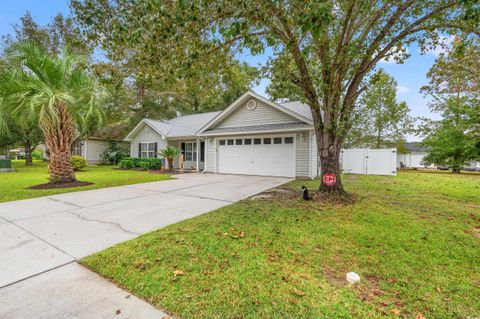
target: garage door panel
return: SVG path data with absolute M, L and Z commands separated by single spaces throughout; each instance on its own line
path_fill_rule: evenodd
M 293 144 L 263 144 L 259 145 L 218 145 L 218 173 L 224 173 L 272 176 L 283 176 L 294 177 L 294 148 Z

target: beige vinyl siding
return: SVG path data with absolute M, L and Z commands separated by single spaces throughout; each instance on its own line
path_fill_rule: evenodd
M 296 161 L 296 177 L 310 177 L 311 170 L 310 165 L 310 135 L 308 131 L 304 132 L 296 133 L 296 155 L 295 153 Z
M 93 140 L 89 139 L 89 140 L 84 141 L 84 145 L 82 147 L 82 154 L 85 158 L 88 163 L 99 163 L 103 162 L 102 154 L 108 150 L 109 145 L 107 141 L 97 140 Z M 119 142 L 119 146 L 123 146 L 127 151 L 129 146 L 128 143 L 123 143 Z
M 143 125 L 143 126 L 139 133 L 132 138 L 130 146 L 130 157 L 138 157 L 138 143 L 144 143 L 151 142 L 149 143 L 158 142 L 158 152 L 166 146 L 166 140 L 161 138 L 163 137 L 159 134 L 147 125 Z M 148 127 L 148 129 L 145 128 Z
M 206 152 L 205 159 L 205 171 L 213 173 L 215 170 L 215 145 L 214 138 L 208 137 L 205 143 Z
M 291 123 L 297 123 L 299 120 L 258 100 L 257 101 L 257 107 L 253 110 L 247 109 L 246 104 L 241 105 L 234 111 L 225 118 L 225 119 L 215 126 L 215 128 L 236 127 L 270 124 Z

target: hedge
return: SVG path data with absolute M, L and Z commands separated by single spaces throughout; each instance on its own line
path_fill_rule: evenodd
M 121 160 L 119 164 L 120 168 L 124 168 L 128 169 L 133 168 L 138 168 L 146 170 L 158 170 L 162 168 L 162 159 L 158 158 L 135 158 L 129 157 Z

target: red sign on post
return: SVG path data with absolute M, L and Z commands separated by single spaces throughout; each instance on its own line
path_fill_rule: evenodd
M 323 183 L 327 186 L 332 186 L 336 184 L 336 176 L 332 173 L 325 173 L 323 177 Z

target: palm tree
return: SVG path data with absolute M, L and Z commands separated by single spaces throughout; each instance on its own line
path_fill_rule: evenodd
M 38 117 L 38 124 L 43 134 L 45 142 L 50 152 L 50 161 L 49 170 L 51 182 L 69 182 L 77 180 L 70 162 L 71 148 L 77 133 L 77 125 L 82 125 L 86 119 L 96 118 L 99 122 L 103 121 L 103 116 L 100 107 L 100 103 L 104 96 L 103 92 L 89 74 L 84 69 L 84 61 L 64 50 L 61 55 L 54 57 L 48 55 L 42 48 L 31 42 L 20 42 L 15 45 L 7 53 L 6 59 L 9 63 L 4 63 L 0 69 L 0 129 L 7 127 L 2 121 L 1 113 L 10 114 L 20 120 Z
M 160 155 L 165 158 L 166 158 L 167 162 L 168 162 L 169 170 L 172 171 L 174 170 L 173 163 L 173 159 L 180 154 L 180 150 L 172 146 L 166 146 L 164 149 L 159 152 L 159 156 Z

